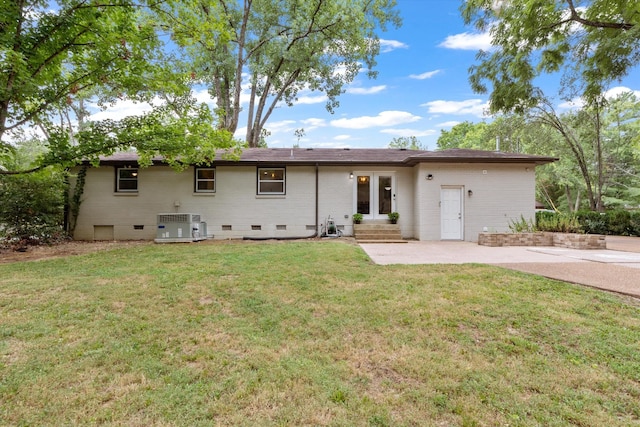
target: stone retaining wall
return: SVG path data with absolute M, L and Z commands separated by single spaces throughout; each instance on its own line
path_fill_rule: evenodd
M 574 234 L 576 233 L 559 233 L 543 232 L 541 233 L 480 233 L 478 240 L 479 245 L 495 247 L 508 246 L 552 246 L 576 249 L 606 249 L 605 235 Z

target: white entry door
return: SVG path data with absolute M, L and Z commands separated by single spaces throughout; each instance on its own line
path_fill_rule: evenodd
M 441 240 L 463 240 L 463 220 L 462 197 L 462 187 L 457 187 L 453 188 L 441 188 Z
M 364 219 L 388 219 L 388 213 L 395 211 L 395 183 L 394 174 L 390 173 L 364 172 L 359 172 L 355 174 L 354 193 L 354 198 L 355 204 L 354 211 L 362 214 Z

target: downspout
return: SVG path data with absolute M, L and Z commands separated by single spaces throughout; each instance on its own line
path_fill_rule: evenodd
M 318 236 L 319 220 L 319 166 L 317 162 L 315 165 L 315 230 L 313 234 L 308 236 L 300 236 L 278 237 L 255 237 L 247 236 L 243 237 L 243 240 L 257 241 L 276 240 L 294 240 L 309 239 L 314 238 Z

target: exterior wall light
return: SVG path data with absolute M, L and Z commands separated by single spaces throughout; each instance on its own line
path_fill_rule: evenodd
M 427 180 L 432 180 L 433 178 L 433 174 L 428 174 L 426 177 Z
M 473 192 L 472 190 L 468 190 L 468 192 L 467 192 L 469 197 L 473 196 Z
M 354 177 L 354 176 L 353 172 L 350 172 L 349 177 L 349 179 L 353 179 Z

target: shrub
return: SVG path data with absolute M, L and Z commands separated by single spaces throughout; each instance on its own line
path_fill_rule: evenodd
M 0 240 L 7 246 L 21 246 L 53 243 L 67 237 L 62 227 L 64 211 L 64 194 L 65 188 L 61 173 L 54 170 L 45 170 L 35 173 L 20 175 L 8 175 L 0 176 L 0 225 Z
M 605 214 L 599 212 L 589 211 L 580 211 L 575 214 L 575 216 L 581 225 L 585 233 L 590 234 L 608 234 L 608 223 L 607 218 Z
M 579 220 L 575 216 L 562 213 L 550 212 L 539 212 L 536 216 L 536 227 L 538 231 L 573 233 L 580 233 L 584 232 Z
M 511 220 L 509 226 L 510 231 L 514 233 L 527 233 L 536 231 L 536 225 L 530 220 L 526 220 L 522 214 L 519 221 Z
M 640 211 L 630 211 L 629 226 L 629 232 L 631 236 L 640 236 Z
M 630 220 L 631 216 L 629 211 L 623 210 L 614 210 L 606 213 L 607 227 L 607 234 L 618 235 L 631 235 L 631 227 Z

